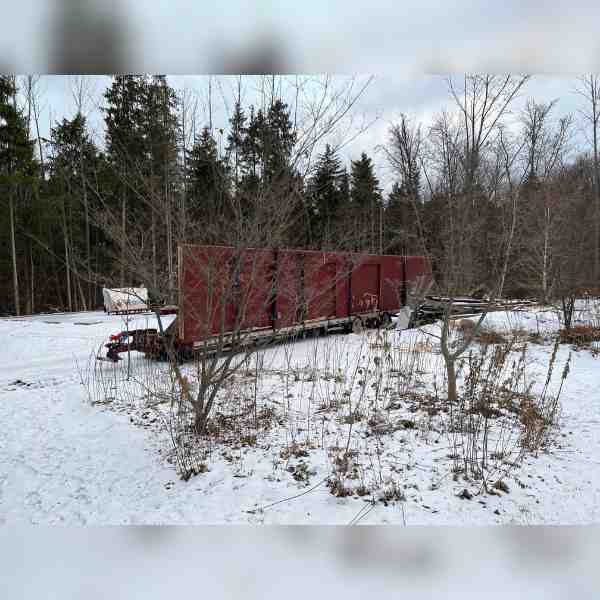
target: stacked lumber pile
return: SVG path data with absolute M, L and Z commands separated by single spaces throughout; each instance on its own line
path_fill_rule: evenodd
M 411 325 L 412 327 L 434 322 L 443 318 L 450 303 L 450 314 L 452 318 L 473 316 L 484 312 L 511 310 L 525 310 L 537 304 L 534 300 L 521 300 L 499 299 L 491 301 L 486 299 L 467 297 L 456 297 L 452 298 L 439 296 L 426 296 L 424 300 L 413 312 L 411 318 Z

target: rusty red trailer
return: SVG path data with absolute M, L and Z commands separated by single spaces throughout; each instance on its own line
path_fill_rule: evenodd
M 178 270 L 179 292 L 177 321 L 168 329 L 179 352 L 185 354 L 230 336 L 244 332 L 248 340 L 285 336 L 299 331 L 342 328 L 349 331 L 357 321 L 369 325 L 377 325 L 387 320 L 404 305 L 411 288 L 428 285 L 432 277 L 430 259 L 420 256 L 377 255 L 354 253 L 283 249 L 236 249 L 228 246 L 186 245 L 178 246 Z M 152 354 L 160 353 L 161 337 L 153 330 L 150 335 L 138 332 L 126 339 L 115 335 L 108 355 L 113 359 L 126 349 L 136 349 Z

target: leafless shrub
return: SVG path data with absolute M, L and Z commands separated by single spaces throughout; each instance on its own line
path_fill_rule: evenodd
M 481 481 L 484 488 L 488 489 L 490 479 L 502 480 L 510 470 L 520 464 L 526 451 L 535 452 L 548 444 L 551 432 L 557 423 L 562 386 L 569 372 L 570 356 L 563 368 L 559 390 L 554 396 L 549 393 L 549 385 L 555 368 L 558 344 L 555 344 L 547 369 L 545 384 L 541 392 L 536 394 L 533 389 L 533 381 L 528 381 L 525 375 L 527 363 L 527 346 L 523 345 L 518 351 L 518 358 L 513 358 L 517 349 L 514 340 L 501 345 L 483 345 L 478 352 L 471 351 L 463 364 L 464 376 L 458 402 L 450 404 L 449 419 L 447 426 L 454 472 L 462 473 L 467 478 Z
M 379 496 L 379 500 L 386 505 L 391 502 L 402 502 L 406 501 L 406 497 L 402 489 L 398 486 L 397 481 L 391 480 L 387 482 Z
M 548 366 L 545 383 L 542 392 L 538 395 L 527 398 L 521 403 L 520 418 L 522 424 L 521 447 L 536 453 L 549 444 L 553 430 L 557 427 L 560 407 L 559 402 L 564 383 L 570 372 L 571 353 L 568 357 L 560 374 L 560 384 L 555 395 L 550 394 L 549 387 L 556 365 L 557 353 L 559 346 L 559 339 L 554 344 L 553 351 Z
M 483 327 L 473 336 L 473 340 L 479 343 L 484 345 L 495 344 L 507 344 L 507 339 L 503 334 L 496 330 L 490 327 Z
M 571 326 L 570 328 L 564 328 L 559 331 L 559 338 L 561 343 L 571 344 L 578 349 L 587 348 L 594 342 L 600 342 L 600 321 L 597 323 Z

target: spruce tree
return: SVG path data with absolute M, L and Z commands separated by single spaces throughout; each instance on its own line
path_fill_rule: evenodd
M 351 163 L 351 201 L 354 220 L 354 233 L 356 241 L 356 246 L 374 252 L 381 245 L 378 241 L 380 230 L 382 226 L 381 219 L 382 200 L 379 185 L 379 181 L 375 175 L 372 160 L 363 152 L 360 159 Z
M 331 146 L 327 144 L 323 153 L 317 157 L 317 161 L 311 178 L 308 183 L 308 192 L 312 214 L 312 224 L 311 229 L 315 241 L 321 246 L 331 246 L 342 203 L 342 180 L 343 172 L 340 160 Z
M 150 197 L 152 252 L 152 286 L 156 292 L 159 285 L 159 271 L 165 271 L 169 289 L 164 290 L 169 300 L 173 302 L 175 282 L 175 240 L 177 233 L 175 229 L 175 200 L 183 191 L 180 187 L 181 181 L 178 158 L 178 144 L 181 138 L 180 125 L 177 111 L 178 103 L 176 92 L 168 83 L 164 75 L 156 75 L 144 82 L 144 92 L 142 96 L 147 163 L 145 177 L 140 186 Z M 157 226 L 162 221 L 164 228 Z
M 8 220 L 2 219 L 3 224 L 8 221 L 8 231 L 1 230 L 2 239 L 7 241 L 8 251 L 3 249 L 1 261 L 9 255 L 12 272 L 13 304 L 12 309 L 18 316 L 21 311 L 21 305 L 19 287 L 19 247 L 16 230 L 20 217 L 19 205 L 23 203 L 26 196 L 31 195 L 31 190 L 36 181 L 37 167 L 33 153 L 33 140 L 30 140 L 25 118 L 16 102 L 16 87 L 12 76 L 0 75 L 0 194 L 8 200 L 8 206 L 2 210 L 4 214 L 8 213 Z M 8 273 L 10 268 L 2 268 L 0 272 Z M 7 303 L 3 310 L 11 310 Z
M 296 141 L 296 137 L 291 120 L 288 105 L 278 98 L 269 108 L 266 118 L 266 129 L 263 146 L 263 178 L 268 183 L 280 179 L 293 177 L 293 167 L 291 163 L 292 152 Z
M 261 186 L 263 190 L 268 188 L 272 189 L 294 178 L 294 170 L 291 161 L 293 149 L 296 142 L 296 137 L 291 120 L 288 105 L 277 99 L 269 108 L 266 113 L 260 108 L 257 112 L 251 106 L 248 126 L 243 130 L 243 138 L 241 144 L 241 153 L 242 187 L 248 192 L 257 192 Z
M 387 203 L 385 209 L 385 232 L 386 244 L 389 252 L 395 253 L 418 252 L 418 231 L 414 209 L 414 198 L 412 199 L 406 191 L 406 187 L 395 181 L 388 196 Z
M 106 105 L 103 109 L 105 117 L 106 141 L 106 153 L 111 175 L 107 183 L 108 204 L 120 210 L 120 239 L 113 240 L 117 246 L 121 245 L 121 250 L 118 257 L 121 287 L 125 285 L 126 262 L 124 242 L 132 235 L 131 223 L 135 223 L 142 219 L 144 211 L 139 199 L 132 189 L 137 185 L 136 181 L 140 174 L 144 175 L 147 171 L 148 157 L 144 107 L 145 82 L 143 76 L 133 75 L 116 75 L 104 95 Z
M 92 269 L 91 260 L 91 234 L 97 238 L 96 232 L 90 232 L 89 207 L 86 200 L 89 181 L 95 178 L 98 166 L 98 152 L 87 131 L 85 116 L 78 113 L 72 120 L 64 119 L 51 128 L 51 153 L 49 159 L 49 179 L 46 186 L 45 197 L 54 213 L 54 253 L 62 258 L 65 268 L 66 294 L 66 303 L 70 310 L 80 307 L 87 309 L 94 302 L 89 284 Z
M 226 163 L 219 157 L 217 144 L 208 127 L 204 127 L 200 135 L 194 144 L 189 154 L 187 163 L 188 169 L 187 173 L 189 194 L 188 207 L 191 218 L 198 223 L 206 226 L 202 228 L 207 234 L 207 240 L 210 239 L 210 224 L 216 219 L 221 218 L 225 215 L 227 207 L 228 183 L 228 173 Z M 215 242 L 224 240 L 211 240 Z
M 242 148 L 246 133 L 246 117 L 239 101 L 237 101 L 234 107 L 234 111 L 229 121 L 230 125 L 230 130 L 227 139 L 226 155 L 232 170 L 234 183 L 237 187 L 240 175 L 240 163 L 242 155 Z

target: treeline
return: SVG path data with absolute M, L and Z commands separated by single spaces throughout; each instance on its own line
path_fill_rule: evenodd
M 298 102 L 298 93 L 288 102 L 271 87 L 255 105 L 244 106 L 239 95 L 233 104 L 226 131 L 214 127 L 210 113 L 206 123 L 190 118 L 190 99 L 172 88 L 164 76 L 116 75 L 102 96 L 103 142 L 97 144 L 85 116 L 83 88 L 76 94 L 77 114 L 52 123 L 49 139 L 41 138 L 34 78 L 0 77 L 0 203 L 3 216 L 0 227 L 0 314 L 97 308 L 101 304 L 100 287 L 144 284 L 159 298 L 175 301 L 178 242 L 312 248 L 430 255 L 440 290 L 461 293 L 493 292 L 549 298 L 567 289 L 600 287 L 600 201 L 597 135 L 600 94 L 595 76 L 579 82 L 591 150 L 575 155 L 570 145 L 574 122 L 570 117 L 555 118 L 556 105 L 529 101 L 507 128 L 509 109 L 526 84 L 527 77 L 466 76 L 462 82 L 447 81 L 454 110 L 440 113 L 426 129 L 403 115 L 381 147 L 397 181 L 386 195 L 376 176 L 372 158 L 363 153 L 345 167 L 336 133 L 363 90 L 313 92 L 314 104 Z

